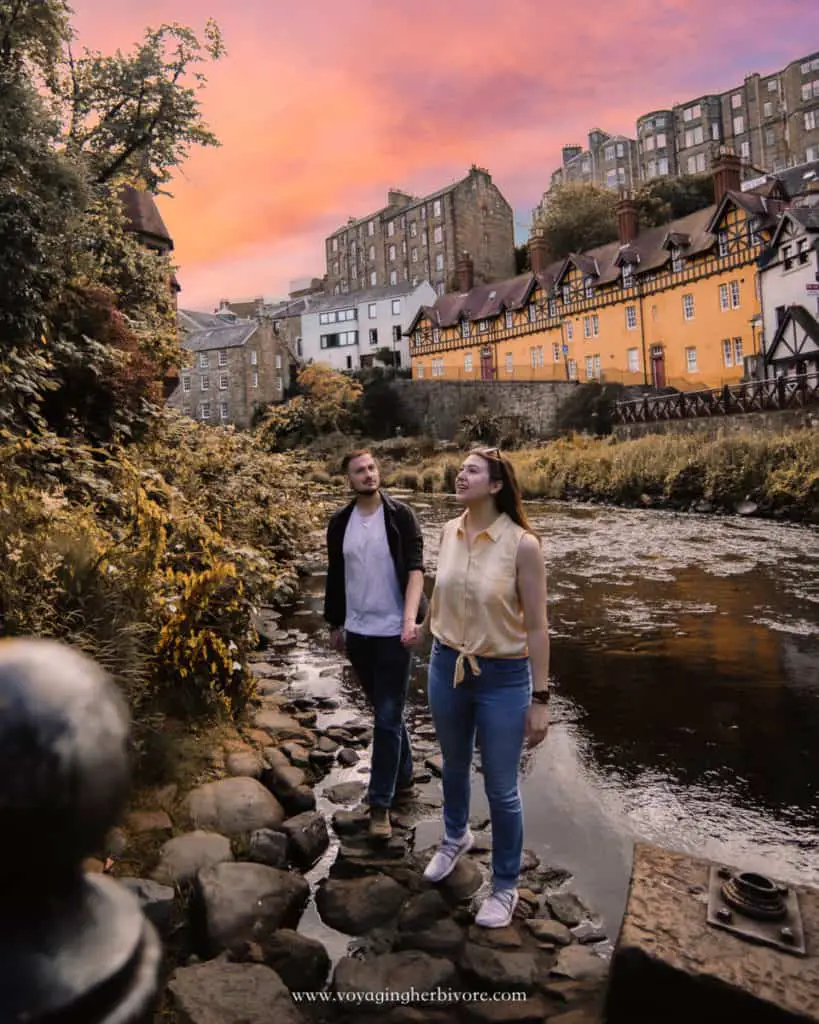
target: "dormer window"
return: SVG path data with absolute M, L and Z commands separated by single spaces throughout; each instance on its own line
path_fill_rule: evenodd
M 470 323 L 466 320 L 461 321 L 461 332 L 462 338 L 467 339 L 470 337 Z
M 553 298 L 548 301 L 548 313 L 549 317 L 553 318 L 557 316 L 557 300 Z
M 593 291 L 593 276 L 586 276 L 584 280 L 584 290 L 585 298 L 592 299 L 594 294 Z
M 728 235 L 727 231 L 723 229 L 718 232 L 718 254 L 719 258 L 724 258 L 728 256 L 729 252 L 728 239 Z
M 750 217 L 747 222 L 747 237 L 749 244 L 754 245 L 760 244 L 762 240 L 759 234 L 759 221 L 757 217 Z
M 563 302 L 568 304 L 570 301 L 571 290 L 569 284 L 564 284 L 561 290 L 562 298 Z
M 633 265 L 629 263 L 624 263 L 622 267 L 622 285 L 624 289 L 630 288 L 633 284 Z
M 534 302 L 530 302 L 528 306 L 528 321 L 533 324 L 537 318 L 537 307 Z
M 671 249 L 671 264 L 673 273 L 682 273 L 684 261 L 681 250 L 676 246 Z

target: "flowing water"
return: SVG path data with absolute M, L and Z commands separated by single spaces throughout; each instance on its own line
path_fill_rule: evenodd
M 624 906 L 634 840 L 644 840 L 790 880 L 819 886 L 819 530 L 764 521 L 532 502 L 526 508 L 543 540 L 548 575 L 553 695 L 550 733 L 544 744 L 525 759 L 522 787 L 526 819 L 526 845 L 545 862 L 572 871 L 575 889 L 616 934 Z M 429 572 L 434 572 L 441 523 L 458 512 L 452 498 L 410 498 L 424 526 Z M 300 628 L 308 631 L 319 625 L 323 578 L 308 579 L 297 615 Z M 424 690 L 427 653 L 417 658 L 410 712 L 418 736 L 428 732 Z M 362 709 L 349 678 L 340 684 L 327 677 L 325 690 Z M 476 814 L 486 811 L 479 784 L 475 794 Z

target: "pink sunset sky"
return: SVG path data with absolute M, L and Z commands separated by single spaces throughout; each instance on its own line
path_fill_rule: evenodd
M 183 308 L 211 309 L 220 298 L 284 297 L 291 279 L 324 273 L 323 238 L 353 216 L 361 216 L 383 205 L 390 186 L 422 195 L 462 177 L 473 163 L 486 167 L 515 210 L 517 240 L 524 239 L 531 215 L 560 159 L 561 145 L 584 142 L 591 127 L 632 135 L 639 114 L 702 94 L 730 89 L 751 72 L 768 73 L 819 48 L 819 4 L 812 0 L 722 0 L 622 0 L 611 4 L 559 3 L 553 0 L 420 0 L 402 5 L 395 0 L 307 0 L 289 5 L 261 0 L 139 0 L 74 0 L 79 44 L 106 51 L 131 49 L 145 27 L 176 20 L 200 31 L 208 15 L 218 20 L 228 55 L 210 71 L 202 109 L 223 147 L 194 153 L 159 206 L 175 242 Z

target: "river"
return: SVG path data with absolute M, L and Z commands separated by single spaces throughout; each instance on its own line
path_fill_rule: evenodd
M 819 887 L 819 530 L 759 520 L 531 502 L 526 509 L 542 539 L 548 576 L 553 689 L 552 722 L 547 740 L 524 760 L 522 788 L 526 818 L 526 845 L 546 863 L 572 871 L 575 891 L 598 913 L 615 936 L 624 908 L 634 840 L 642 840 Z M 424 527 L 429 574 L 434 573 L 440 524 L 458 511 L 452 498 L 404 496 L 415 507 Z M 416 732 L 427 732 L 425 651 L 418 655 L 409 712 Z M 318 625 L 323 579 L 315 575 L 307 580 L 298 612 L 303 630 Z M 347 678 L 340 696 L 357 705 L 355 690 Z M 476 814 L 486 810 L 479 784 L 473 801 Z

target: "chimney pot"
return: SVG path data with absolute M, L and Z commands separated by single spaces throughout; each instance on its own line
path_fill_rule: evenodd
M 459 289 L 462 294 L 471 291 L 474 285 L 474 264 L 468 252 L 464 252 L 459 260 L 456 268 L 459 284 Z
M 741 160 L 732 150 L 722 149 L 711 165 L 714 184 L 715 202 L 718 205 L 729 191 L 741 191 Z
M 619 240 L 621 245 L 628 245 L 638 236 L 638 217 L 636 204 L 630 194 L 624 194 L 616 206 Z
M 531 270 L 533 274 L 538 275 L 544 271 L 548 262 L 548 244 L 545 237 L 541 231 L 536 231 L 531 236 L 528 244 L 530 264 Z

